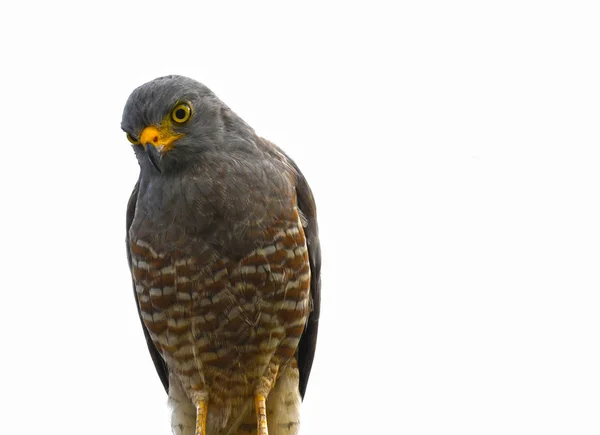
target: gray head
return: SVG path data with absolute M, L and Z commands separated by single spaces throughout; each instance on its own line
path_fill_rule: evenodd
M 124 109 L 121 126 L 134 148 L 142 169 L 170 172 L 194 163 L 201 154 L 209 151 L 251 148 L 254 131 L 222 102 L 204 85 L 190 78 L 173 75 L 158 78 L 143 85 L 134 90 L 128 99 Z

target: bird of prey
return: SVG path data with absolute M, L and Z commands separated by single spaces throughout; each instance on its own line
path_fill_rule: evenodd
M 309 186 L 296 164 L 279 148 L 259 135 L 203 84 L 182 76 L 165 76 L 136 88 L 126 102 L 121 125 L 137 156 L 140 173 L 127 207 L 127 252 L 137 306 L 149 351 L 172 406 L 172 428 L 175 435 L 268 435 L 290 435 L 298 433 L 300 404 L 305 392 L 315 352 L 320 306 L 320 249 L 314 199 Z

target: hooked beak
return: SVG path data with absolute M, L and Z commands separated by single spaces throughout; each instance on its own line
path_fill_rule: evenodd
M 158 172 L 162 172 L 161 166 L 162 162 L 162 153 L 154 146 L 150 143 L 145 143 L 144 147 L 149 160 L 153 166 Z
M 148 156 L 148 159 L 157 171 L 162 172 L 162 159 L 165 153 L 166 153 L 173 148 L 173 143 L 183 135 L 174 133 L 169 127 L 155 126 L 148 126 L 141 132 L 140 141 L 144 148 Z

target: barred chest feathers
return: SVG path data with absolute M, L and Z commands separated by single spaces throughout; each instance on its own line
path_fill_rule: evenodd
M 189 194 L 175 182 L 169 187 L 162 181 L 152 185 L 152 179 L 145 190 L 141 184 L 136 214 L 130 230 L 130 248 L 135 289 L 142 319 L 154 344 L 166 362 L 171 376 L 190 400 L 195 400 L 194 394 L 207 395 L 211 408 L 209 418 L 216 419 L 216 426 L 227 428 L 236 423 L 232 417 L 246 415 L 245 408 L 250 410 L 256 387 L 270 370 L 273 384 L 284 372 L 288 384 L 294 379 L 297 387 L 297 370 L 293 357 L 310 311 L 310 270 L 305 236 L 295 198 L 291 195 L 288 209 L 282 201 L 266 199 L 253 204 L 241 204 L 231 215 L 243 221 L 233 222 L 216 215 L 233 208 L 222 204 L 208 208 L 211 198 L 204 197 L 204 203 L 190 202 Z M 162 227 L 153 224 L 156 218 L 158 222 L 171 221 L 174 225 Z M 194 222 L 188 228 L 177 222 Z M 193 220 L 181 213 L 196 214 Z M 299 404 L 299 399 L 285 402 Z M 159 189 L 170 189 L 169 194 Z M 179 190 L 179 198 L 173 194 Z

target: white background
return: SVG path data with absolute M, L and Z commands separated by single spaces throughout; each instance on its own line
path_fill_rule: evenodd
M 121 110 L 132 89 L 160 75 L 178 73 L 204 82 L 261 134 L 280 145 L 295 159 L 310 182 L 318 202 L 323 253 L 323 300 L 319 347 L 303 408 L 303 435 L 352 434 L 598 434 L 600 430 L 600 54 L 600 15 L 596 2 L 560 1 L 447 2 L 331 3 L 236 3 L 104 2 L 11 2 L 2 7 L 0 89 L 1 280 L 0 349 L 0 434 L 169 434 L 167 400 L 149 357 L 137 317 L 125 255 L 125 207 L 139 168 L 120 126 Z

